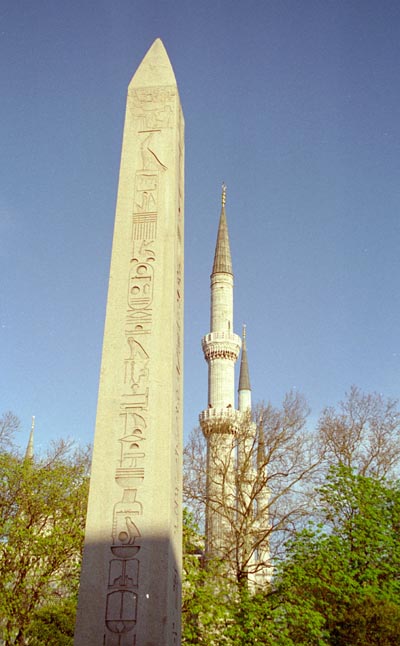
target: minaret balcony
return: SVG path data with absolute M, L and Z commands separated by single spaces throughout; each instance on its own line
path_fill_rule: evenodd
M 223 408 L 221 407 L 210 407 L 207 409 L 202 411 L 199 416 L 200 425 L 205 436 L 207 436 L 212 433 L 235 434 L 238 430 L 242 416 L 240 412 L 234 408 L 228 407 Z
M 202 338 L 202 347 L 206 362 L 215 359 L 227 359 L 232 361 L 236 361 L 239 355 L 241 347 L 241 338 L 236 334 L 226 331 L 210 332 Z

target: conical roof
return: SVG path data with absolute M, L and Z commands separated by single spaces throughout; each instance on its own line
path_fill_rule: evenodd
M 222 204 L 219 225 L 212 272 L 212 275 L 218 273 L 226 273 L 233 274 L 229 237 L 227 225 L 225 209 L 226 193 L 226 186 L 223 184 L 222 191 Z
M 247 351 L 246 340 L 246 327 L 247 326 L 243 325 L 242 342 L 242 350 L 240 368 L 239 383 L 238 390 L 251 390 L 248 365 Z

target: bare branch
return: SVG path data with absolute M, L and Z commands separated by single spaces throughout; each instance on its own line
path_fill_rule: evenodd
M 20 430 L 20 426 L 21 426 L 19 418 L 11 411 L 6 411 L 1 415 L 0 420 L 0 449 L 1 451 L 12 448 L 14 444 L 14 436 L 16 432 Z
M 400 414 L 397 400 L 387 399 L 376 393 L 364 394 L 353 385 L 345 399 L 339 403 L 337 409 L 329 407 L 322 412 L 318 425 L 320 453 L 328 463 L 342 464 L 353 468 L 361 474 L 377 477 L 392 477 L 398 474 L 398 469 L 400 462 Z

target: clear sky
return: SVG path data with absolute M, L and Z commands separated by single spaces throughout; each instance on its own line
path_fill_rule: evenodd
M 21 445 L 27 441 L 32 413 L 36 416 L 36 446 L 43 449 L 51 439 L 70 436 L 81 443 L 92 442 L 93 435 L 123 121 L 127 85 L 154 38 L 161 37 L 174 67 L 186 123 L 185 433 L 197 424 L 198 413 L 207 406 L 207 367 L 201 353 L 200 338 L 209 331 L 209 283 L 219 215 L 222 180 L 228 185 L 227 212 L 235 276 L 235 332 L 246 322 L 253 399 L 279 403 L 287 390 L 295 388 L 307 397 L 315 419 L 324 406 L 337 402 L 352 384 L 393 397 L 400 395 L 400 290 L 400 3 L 396 0 L 255 0 L 145 0 L 3 0 L 0 10 L 0 143 L 0 411 L 11 409 L 22 418 Z

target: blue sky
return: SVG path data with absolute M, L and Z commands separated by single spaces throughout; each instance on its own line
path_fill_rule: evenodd
M 313 410 L 312 424 L 323 407 L 339 401 L 351 384 L 395 398 L 399 396 L 400 338 L 400 218 L 400 4 L 396 1 L 237 1 L 220 0 L 117 1 L 5 0 L 0 10 L 1 153 L 0 162 L 0 411 L 11 409 L 22 418 L 21 445 L 27 441 L 32 413 L 36 416 L 36 445 L 40 450 L 53 438 L 70 437 L 83 444 L 93 440 L 94 423 L 126 90 L 131 77 L 156 36 L 162 38 L 175 71 L 186 121 L 185 433 L 189 432 L 207 401 L 207 368 L 199 341 L 209 330 L 209 281 L 218 222 L 222 180 L 228 185 L 227 211 L 235 276 L 235 332 L 245 321 L 254 401 L 278 403 L 292 387 L 305 394 Z

